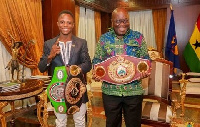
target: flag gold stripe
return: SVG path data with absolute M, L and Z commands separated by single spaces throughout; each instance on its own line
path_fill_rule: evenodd
M 200 44 L 200 32 L 197 27 L 197 25 L 195 25 L 195 28 L 193 33 L 191 37 L 189 42 L 190 42 L 191 45 L 197 55 L 197 56 L 200 60 L 200 47 L 197 47 L 195 50 L 195 46 L 192 44 L 195 44 L 197 40 Z

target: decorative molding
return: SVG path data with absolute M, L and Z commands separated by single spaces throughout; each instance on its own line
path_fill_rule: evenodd
M 178 0 L 179 3 L 197 3 L 195 2 L 199 3 L 200 1 L 200 0 Z
M 170 3 L 172 3 L 174 5 L 185 5 L 200 4 L 200 0 L 75 0 L 78 5 L 91 8 L 92 9 L 101 11 L 105 12 L 110 13 L 115 9 L 113 8 L 120 7 L 124 7 L 128 9 L 129 10 L 153 9 L 165 8 L 169 7 Z
M 110 11 L 109 8 L 109 2 L 106 0 L 75 0 L 75 3 L 78 5 L 90 8 L 94 10 L 97 10 L 105 12 L 109 12 Z

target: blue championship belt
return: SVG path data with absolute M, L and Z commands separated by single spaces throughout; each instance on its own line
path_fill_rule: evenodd
M 67 107 L 65 101 L 64 93 L 65 87 L 65 83 L 67 79 L 68 75 L 67 74 L 66 67 L 64 66 L 59 66 L 61 67 L 56 67 L 54 71 L 54 74 L 52 78 L 51 82 L 48 86 L 47 89 L 47 93 L 48 97 L 50 100 L 50 101 L 55 109 L 56 112 L 61 113 L 66 113 L 67 109 Z
M 151 71 L 150 66 L 151 62 L 147 59 L 137 58 L 132 56 L 124 55 L 118 55 L 109 58 L 102 62 L 94 65 L 94 69 L 95 73 L 96 76 L 100 77 L 101 80 L 111 83 L 116 85 L 125 84 L 132 82 L 132 81 L 140 79 L 140 76 L 143 71 L 144 71 L 149 74 L 150 74 Z

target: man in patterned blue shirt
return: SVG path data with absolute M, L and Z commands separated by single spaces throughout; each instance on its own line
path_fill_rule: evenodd
M 104 81 L 102 83 L 102 95 L 105 112 L 106 118 L 106 127 L 121 127 L 122 121 L 122 113 L 123 111 L 126 127 L 140 127 L 141 125 L 142 104 L 144 91 L 141 85 L 141 79 L 148 76 L 147 72 L 142 72 L 139 80 L 136 80 L 126 84 L 115 85 Z M 147 46 L 143 36 L 140 32 L 134 31 L 130 29 L 129 16 L 127 10 L 120 8 L 116 8 L 112 13 L 112 28 L 106 33 L 101 36 L 98 44 L 97 45 L 95 55 L 93 61 L 93 65 L 101 62 L 113 56 L 118 55 L 127 55 L 139 58 L 145 59 L 149 58 L 147 50 Z M 99 82 L 100 78 L 93 73 L 93 79 Z

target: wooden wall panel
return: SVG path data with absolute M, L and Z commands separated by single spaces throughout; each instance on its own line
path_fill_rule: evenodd
M 105 33 L 109 30 L 107 29 L 111 27 L 111 13 L 109 13 L 101 12 L 101 31 L 103 35 Z
M 52 22 L 52 14 L 51 5 L 52 5 L 50 0 L 43 0 L 42 3 L 42 16 L 43 28 L 44 40 L 46 40 L 52 38 L 52 24 L 51 26 Z

